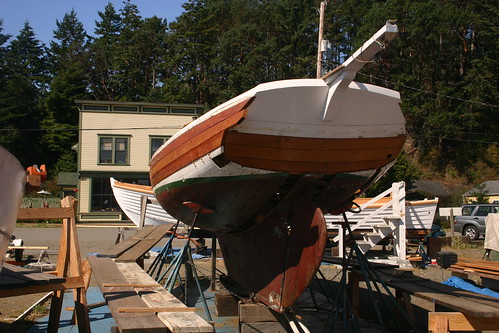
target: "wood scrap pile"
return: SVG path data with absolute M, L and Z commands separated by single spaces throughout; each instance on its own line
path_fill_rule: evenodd
M 481 276 L 486 276 L 486 277 L 499 280 L 499 262 L 475 259 L 465 258 L 459 258 L 456 264 L 450 266 L 451 270 L 456 271 L 463 271 L 469 273 L 473 272 Z

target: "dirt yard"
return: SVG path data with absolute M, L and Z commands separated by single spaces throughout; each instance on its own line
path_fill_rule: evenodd
M 46 294 L 38 294 L 6 298 L 0 299 L 0 331 L 6 331 L 5 327 L 10 332 L 25 332 L 30 325 L 29 320 L 44 313 L 44 307 L 40 306 L 35 309 L 34 314 L 27 318 L 28 322 L 15 326 L 8 324 Z M 54 227 L 38 227 L 18 226 L 13 234 L 17 237 L 23 239 L 26 246 L 48 246 L 49 261 L 56 264 L 60 233 L 60 228 Z M 105 250 L 114 244 L 118 235 L 118 228 L 78 228 L 78 235 L 82 257 Z M 449 251 L 457 253 L 459 257 L 481 259 L 484 253 L 483 243 L 465 244 L 458 242 L 455 248 L 443 247 L 441 251 Z M 414 274 L 440 283 L 450 277 L 450 271 L 437 266 L 429 266 L 425 268 L 413 268 Z M 421 310 L 416 313 L 422 316 L 421 320 L 426 321 L 427 311 L 433 311 L 433 304 L 413 297 L 413 303 Z M 327 279 L 338 279 L 340 269 L 333 265 L 320 267 Z M 197 265 L 200 274 L 208 277 L 210 273 L 210 259 L 201 259 Z M 26 251 L 24 256 L 31 255 L 36 259 L 41 251 Z M 124 230 L 124 236 L 128 237 L 134 233 L 134 229 Z M 218 263 L 218 269 L 223 268 L 223 263 Z M 210 245 L 207 239 L 208 246 Z

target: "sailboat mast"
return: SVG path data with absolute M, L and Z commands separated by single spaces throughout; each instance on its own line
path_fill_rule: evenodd
M 322 76 L 322 48 L 323 32 L 324 20 L 326 1 L 321 1 L 320 8 L 319 32 L 318 35 L 318 43 L 317 64 L 317 70 L 316 77 L 319 78 Z

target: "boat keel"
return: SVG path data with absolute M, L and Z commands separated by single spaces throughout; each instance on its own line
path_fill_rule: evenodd
M 283 207 L 268 216 L 256 226 L 245 232 L 237 235 L 219 234 L 219 240 L 224 257 L 226 267 L 230 277 L 254 295 L 256 300 L 265 304 L 275 311 L 281 313 L 287 308 L 292 305 L 308 286 L 320 265 L 326 242 L 326 227 L 323 212 L 311 201 L 299 201 L 292 205 Z

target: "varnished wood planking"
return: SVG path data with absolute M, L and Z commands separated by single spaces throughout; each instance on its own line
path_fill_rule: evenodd
M 196 137 L 201 133 L 209 129 L 219 123 L 222 122 L 232 115 L 236 114 L 244 110 L 251 101 L 251 98 L 248 98 L 229 106 L 224 110 L 209 118 L 204 121 L 200 122 L 182 135 L 178 137 L 172 141 L 168 143 L 168 150 L 159 151 L 155 157 L 151 161 L 151 165 L 156 165 L 157 163 L 159 167 L 163 166 L 160 162 L 169 152 L 170 150 L 174 150 L 185 144 Z
M 201 147 L 192 147 L 192 149 L 175 159 L 168 158 L 169 164 L 164 167 L 160 169 L 151 170 L 150 176 L 151 178 L 151 183 L 153 186 L 172 174 L 177 171 L 195 161 L 201 157 L 221 146 L 221 142 L 223 137 L 223 132 L 220 132 L 215 136 L 204 142 Z
M 356 150 L 333 150 L 327 149 L 319 151 L 313 150 L 296 149 L 248 146 L 244 145 L 226 145 L 226 157 L 230 159 L 241 158 L 247 158 L 288 162 L 304 162 L 311 161 L 319 163 L 323 162 L 332 163 L 359 162 L 373 160 L 378 160 L 393 157 L 399 151 L 395 148 L 373 149 L 361 147 Z
M 244 158 L 246 159 L 231 158 L 229 159 L 237 163 L 245 166 L 267 170 L 288 172 L 292 174 L 313 173 L 318 173 L 333 174 L 337 173 L 377 169 L 387 164 L 395 158 L 382 160 L 355 162 L 345 162 L 341 163 L 331 162 L 324 162 L 320 163 L 314 162 L 298 162 L 276 161 L 254 159 Z
M 140 192 L 146 194 L 153 194 L 153 191 L 151 186 L 135 184 L 119 182 L 120 181 L 115 181 L 114 186 L 118 188 L 121 188 L 127 190 Z
M 405 141 L 405 137 L 381 138 L 337 139 L 284 137 L 241 133 L 231 130 L 224 139 L 224 149 L 225 157 L 230 160 L 242 165 L 262 169 L 278 171 L 287 171 L 291 173 L 317 172 L 322 173 L 331 173 L 346 172 L 356 170 L 366 170 L 380 168 L 395 159 Z
M 271 148 L 294 149 L 298 149 L 316 151 L 330 150 L 343 151 L 357 150 L 361 147 L 365 147 L 370 149 L 393 148 L 401 147 L 404 143 L 406 138 L 405 136 L 373 138 L 311 138 L 303 137 L 281 136 L 268 135 L 248 133 L 243 133 L 236 131 L 229 131 L 224 140 L 224 145 L 231 145 L 233 144 L 250 146 L 262 146 Z
M 170 143 L 154 157 L 151 163 L 151 181 L 153 186 L 163 179 L 213 150 L 221 146 L 224 132 L 238 123 L 245 116 L 246 110 L 244 107 L 252 100 L 248 98 L 207 119 L 191 129 Z

